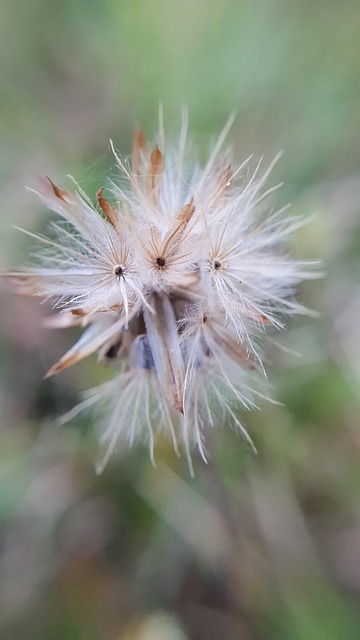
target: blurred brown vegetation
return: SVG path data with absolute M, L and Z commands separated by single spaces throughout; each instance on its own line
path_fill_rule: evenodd
M 359 409 L 360 346 L 359 326 L 360 208 L 360 8 L 358 2 L 261 0 L 256 3 L 232 0 L 214 1 L 67 0 L 60 2 L 3 0 L 0 10 L 1 270 L 25 262 L 32 243 L 11 227 L 12 223 L 32 230 L 45 228 L 47 214 L 24 185 L 34 186 L 44 173 L 64 185 L 70 172 L 92 197 L 115 167 L 107 144 L 110 137 L 128 154 L 133 130 L 139 122 L 149 134 L 155 132 L 159 102 L 163 101 L 166 129 L 176 137 L 183 103 L 189 107 L 191 132 L 203 158 L 211 137 L 217 134 L 234 108 L 238 115 L 231 136 L 239 162 L 253 152 L 270 160 L 280 148 L 285 152 L 272 177 L 286 182 L 276 197 L 300 215 L 316 213 L 316 219 L 296 235 L 295 248 L 299 256 L 323 259 L 327 278 L 302 288 L 300 298 L 320 316 L 295 320 L 281 342 L 301 357 L 285 352 L 270 353 L 268 369 L 273 396 L 284 405 L 263 404 L 260 411 L 243 417 L 260 451 L 255 459 L 237 435 L 224 429 L 210 434 L 211 459 L 208 467 L 196 461 L 196 480 L 190 480 L 185 461 L 176 459 L 167 442 L 158 442 L 156 470 L 142 446 L 118 454 L 100 477 L 95 476 L 96 434 L 84 417 L 64 427 L 56 426 L 56 417 L 74 404 L 84 390 L 110 374 L 88 361 L 52 380 L 41 380 L 46 370 L 70 344 L 75 334 L 46 331 L 40 321 L 49 310 L 35 300 L 15 297 L 10 285 L 1 288 L 1 353 L 0 511 L 2 530 L 0 550 L 1 638 L 15 640 L 290 640 L 358 640 L 360 597 L 360 442 Z

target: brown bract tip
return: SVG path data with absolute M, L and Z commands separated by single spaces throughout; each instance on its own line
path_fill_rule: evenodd
M 47 379 L 60 372 L 76 364 L 83 359 L 84 356 L 78 351 L 69 356 L 64 356 L 49 369 L 45 375 L 43 379 Z
M 70 312 L 72 315 L 77 316 L 84 317 L 86 314 L 87 313 L 83 310 L 79 308 L 74 308 L 76 309 L 71 309 Z
M 271 319 L 265 315 L 259 312 L 252 311 L 249 313 L 249 317 L 255 321 L 260 323 L 264 325 L 271 325 L 272 323 Z
M 147 175 L 147 188 L 151 194 L 155 195 L 159 187 L 159 180 L 164 170 L 165 164 L 164 157 L 157 144 L 151 154 L 149 164 Z
M 104 186 L 98 190 L 96 195 L 97 197 L 98 204 L 103 212 L 107 219 L 114 228 L 116 227 L 116 213 L 114 208 L 111 204 L 106 198 L 102 196 L 104 190 Z
M 170 230 L 166 236 L 165 236 L 162 248 L 163 253 L 167 251 L 173 247 L 174 243 L 178 242 L 181 238 L 187 226 L 193 215 L 195 210 L 194 200 L 195 199 L 191 198 L 190 202 L 186 204 L 180 209 L 175 218 L 174 226 Z
M 141 129 L 137 129 L 134 135 L 132 153 L 132 168 L 135 175 L 138 175 L 140 172 L 142 161 L 142 154 L 146 151 L 147 147 L 147 141 L 146 137 L 144 133 Z
M 47 176 L 45 176 L 48 181 L 49 182 L 53 192 L 54 193 L 56 197 L 65 202 L 65 199 L 66 191 L 62 189 L 53 183 L 51 179 Z
M 191 219 L 195 211 L 194 198 L 191 198 L 190 202 L 184 205 L 180 210 L 177 215 L 177 220 L 181 221 L 184 226 L 186 226 Z

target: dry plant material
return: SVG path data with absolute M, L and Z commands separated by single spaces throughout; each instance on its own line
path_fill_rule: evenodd
M 118 371 L 114 379 L 89 392 L 82 403 L 67 415 L 67 419 L 96 405 L 104 423 L 103 440 L 105 451 L 98 470 L 103 468 L 118 443 L 147 438 L 154 461 L 154 434 L 158 429 L 169 433 L 176 451 L 183 448 L 193 472 L 191 453 L 195 446 L 206 461 L 205 430 L 226 422 L 238 429 L 250 446 L 254 446 L 240 419 L 240 408 L 256 407 L 256 397 L 263 397 L 257 383 L 263 371 L 261 342 L 266 328 L 282 329 L 287 316 L 307 311 L 293 298 L 294 287 L 303 279 L 316 276 L 307 263 L 292 259 L 283 249 L 284 242 L 304 221 L 284 213 L 286 208 L 266 214 L 265 202 L 274 189 L 263 190 L 272 166 L 262 173 L 260 163 L 250 172 L 250 158 L 238 167 L 232 165 L 229 152 L 221 150 L 231 122 L 225 127 L 202 170 L 186 156 L 187 123 L 184 117 L 178 148 L 165 152 L 156 144 L 151 152 L 141 129 L 135 132 L 131 165 L 114 151 L 116 162 L 122 175 L 121 186 L 112 183 L 111 201 L 104 197 L 104 187 L 97 191 L 97 209 L 79 187 L 73 194 L 57 186 L 50 179 L 43 184 L 39 194 L 43 202 L 61 218 L 55 226 L 55 239 L 30 233 L 42 245 L 36 265 L 6 274 L 17 282 L 20 291 L 52 300 L 59 314 L 46 322 L 49 327 L 64 327 L 81 324 L 85 329 L 81 338 L 48 372 L 47 377 L 60 372 L 97 351 L 101 360 L 117 365 Z M 164 143 L 162 129 L 158 139 Z

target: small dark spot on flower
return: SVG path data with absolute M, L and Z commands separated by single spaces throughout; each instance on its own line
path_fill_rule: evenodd
M 214 260 L 213 265 L 213 269 L 215 270 L 219 270 L 221 267 L 221 262 L 218 260 Z
M 106 351 L 105 354 L 105 358 L 111 359 L 115 359 L 118 355 L 122 345 L 123 340 L 121 335 Z
M 114 274 L 117 276 L 122 276 L 124 271 L 122 266 L 120 265 L 116 265 L 114 268 Z
M 164 268 L 166 263 L 164 258 L 163 257 L 159 257 L 156 259 L 156 263 L 159 268 Z

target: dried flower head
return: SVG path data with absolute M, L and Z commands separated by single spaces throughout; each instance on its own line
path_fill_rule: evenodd
M 249 159 L 237 168 L 232 168 L 229 151 L 221 152 L 231 121 L 223 130 L 203 170 L 186 158 L 187 121 L 184 116 L 178 148 L 167 150 L 161 123 L 158 144 L 150 151 L 144 133 L 136 131 L 131 162 L 121 159 L 111 144 L 122 179 L 120 184 L 111 183 L 113 203 L 104 197 L 104 188 L 98 190 L 96 207 L 78 186 L 73 194 L 50 181 L 44 182 L 39 195 L 45 204 L 60 216 L 60 221 L 53 224 L 51 237 L 35 236 L 42 244 L 38 266 L 11 273 L 24 292 L 51 300 L 59 313 L 47 321 L 51 327 L 84 326 L 82 338 L 48 371 L 48 377 L 59 372 L 97 351 L 100 359 L 118 364 L 119 372 L 113 380 L 90 392 L 82 403 L 68 414 L 68 418 L 94 404 L 106 423 L 103 438 L 108 447 L 100 467 L 104 466 L 118 441 L 147 437 L 153 460 L 154 432 L 162 428 L 170 434 L 177 452 L 179 440 L 186 452 L 192 470 L 190 450 L 195 443 L 205 461 L 204 428 L 227 420 L 237 427 L 249 443 L 253 445 L 238 416 L 239 406 L 254 407 L 254 391 L 248 375 L 251 370 L 262 368 L 258 339 L 269 324 L 281 330 L 285 316 L 305 310 L 293 298 L 294 287 L 301 279 L 311 277 L 306 264 L 290 258 L 282 249 L 286 237 L 303 223 L 296 218 L 284 216 L 285 208 L 267 213 L 264 201 L 274 188 L 262 190 L 272 166 L 261 175 L 260 162 L 250 174 Z

